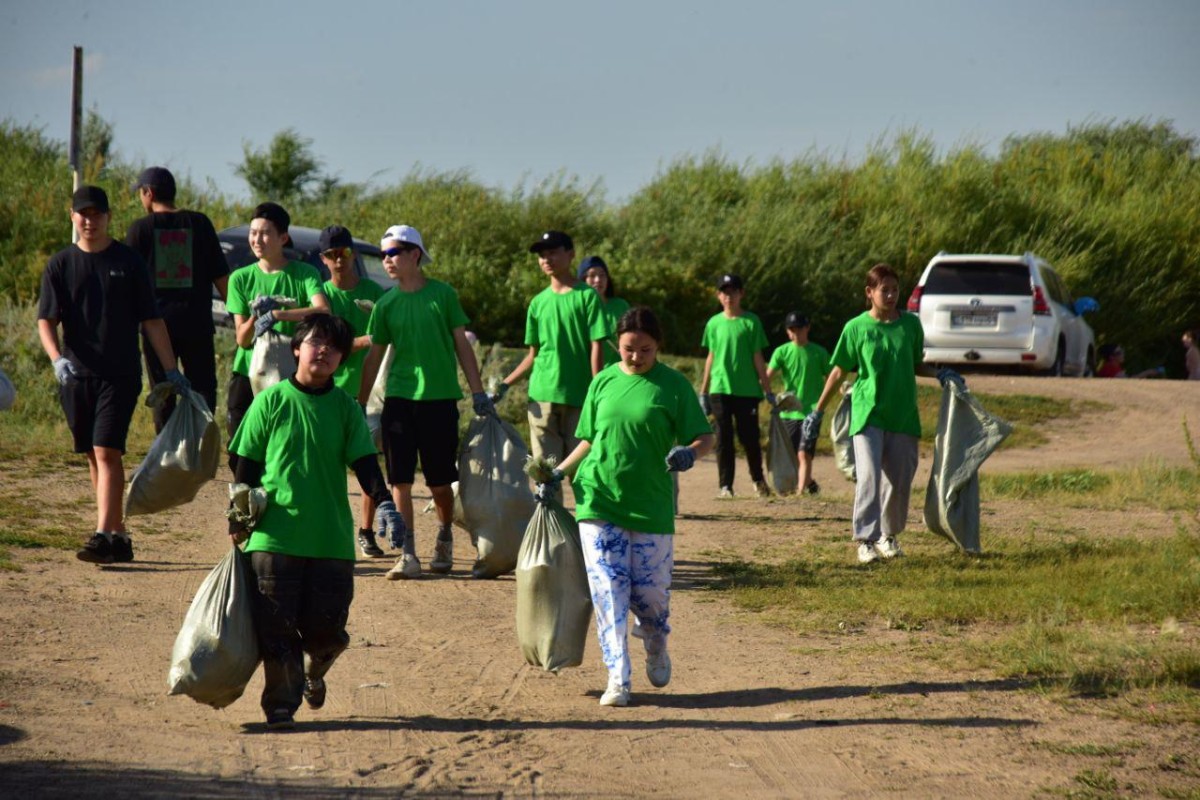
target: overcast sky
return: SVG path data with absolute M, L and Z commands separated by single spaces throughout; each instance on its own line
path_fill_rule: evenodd
M 0 118 L 41 127 L 53 138 L 67 139 L 71 45 L 85 47 L 85 104 L 114 124 L 117 151 L 136 165 L 159 163 L 239 198 L 248 190 L 233 172 L 245 141 L 259 148 L 288 126 L 310 140 L 326 171 L 350 182 L 394 183 L 416 167 L 436 171 L 467 170 L 486 185 L 510 188 L 564 171 L 588 183 L 601 180 L 610 201 L 623 200 L 677 157 L 718 148 L 731 159 L 759 164 L 816 150 L 835 158 L 858 158 L 872 141 L 915 126 L 947 148 L 971 140 L 994 148 L 1010 133 L 1064 132 L 1068 125 L 1115 119 L 1172 120 L 1180 132 L 1200 136 L 1200 3 L 1193 0 L 1076 0 L 778 2 L 697 0 L 578 2 L 385 2 L 378 0 L 332 2 L 5 0 L 0 18 Z

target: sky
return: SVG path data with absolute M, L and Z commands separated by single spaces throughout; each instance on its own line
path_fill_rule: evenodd
M 0 10 L 0 120 L 40 127 L 53 139 L 68 139 L 72 45 L 85 48 L 84 103 L 114 125 L 117 154 L 135 165 L 160 164 L 240 200 L 249 190 L 234 171 L 246 145 L 263 149 L 275 134 L 290 127 L 308 139 L 325 172 L 347 182 L 391 186 L 413 171 L 466 171 L 483 184 L 511 191 L 561 174 L 601 186 L 608 201 L 621 202 L 677 159 L 716 150 L 737 163 L 763 164 L 813 153 L 854 162 L 874 143 L 911 128 L 929 135 L 943 150 L 971 142 L 995 150 L 1009 134 L 1064 133 L 1070 125 L 1117 120 L 1170 120 L 1181 133 L 1200 137 L 1200 6 L 1196 0 L 960 0 L 785 0 L 610 0 L 606 2 L 342 0 L 338 2 L 6 0 Z

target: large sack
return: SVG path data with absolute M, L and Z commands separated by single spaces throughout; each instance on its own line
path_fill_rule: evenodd
M 367 421 L 375 446 L 380 452 L 383 448 L 381 420 L 386 393 L 387 377 L 392 364 L 394 353 L 392 346 L 388 344 L 366 404 L 366 413 Z
M 974 396 L 949 381 L 943 391 L 934 448 L 932 471 L 926 494 L 924 518 L 929 529 L 950 539 L 965 552 L 980 553 L 979 530 L 980 505 L 978 469 L 986 459 L 1012 431 L 1011 424 L 989 414 Z
M 459 522 L 470 534 L 477 551 L 477 559 L 472 569 L 475 578 L 493 578 L 512 571 L 516 568 L 524 532 L 534 511 L 534 502 L 528 479 L 523 469 L 528 451 L 517 430 L 511 425 L 490 414 L 475 418 L 469 425 L 459 454 L 459 479 L 456 492 L 455 522 Z
M 290 338 L 272 330 L 258 337 L 254 343 L 249 372 L 249 377 L 253 394 L 257 395 L 266 388 L 289 378 L 295 373 L 297 366 Z
M 125 516 L 151 514 L 191 502 L 204 484 L 215 477 L 222 455 L 219 428 L 204 398 L 197 392 L 186 390 L 179 392 L 180 397 L 170 418 L 151 444 L 145 458 L 132 475 L 125 497 Z M 169 382 L 155 386 L 147 398 L 146 405 L 157 408 L 176 390 Z
M 240 697 L 258 665 L 259 654 L 251 607 L 252 576 L 247 556 L 234 546 L 209 574 L 201 585 L 188 611 L 173 648 L 168 679 L 169 695 L 185 694 L 197 701 L 219 709 L 227 706 Z
M 797 491 L 799 476 L 799 464 L 797 451 L 792 442 L 780 412 L 798 410 L 800 406 L 793 393 L 785 392 L 778 396 L 776 405 L 771 409 L 768 428 L 767 469 L 773 491 L 779 495 L 793 494 Z
M 852 385 L 842 387 L 842 397 L 831 423 L 830 430 L 832 445 L 836 466 L 848 480 L 855 481 L 856 475 L 853 444 L 849 432 L 851 421 L 851 399 Z
M 555 499 L 550 506 L 537 503 L 520 549 L 516 571 L 517 595 L 517 634 L 521 649 L 527 663 L 553 672 L 582 663 L 592 607 L 577 522 Z

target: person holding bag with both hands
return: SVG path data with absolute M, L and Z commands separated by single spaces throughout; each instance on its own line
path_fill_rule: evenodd
M 576 510 L 603 659 L 609 675 L 607 688 L 599 700 L 602 706 L 625 706 L 630 702 L 631 666 L 627 643 L 627 619 L 631 609 L 637 618 L 633 634 L 644 641 L 647 677 L 654 687 L 667 686 L 672 674 L 667 645 L 674 523 L 672 471 L 684 472 L 713 448 L 714 438 L 693 386 L 681 373 L 656 360 L 662 339 L 659 321 L 649 309 L 640 306 L 625 313 L 618 323 L 617 334 L 621 362 L 600 372 L 589 386 L 577 430 L 580 443 L 553 473 L 553 480 L 539 485 L 537 495 L 543 503 L 556 494 L 563 475 L 573 475 Z

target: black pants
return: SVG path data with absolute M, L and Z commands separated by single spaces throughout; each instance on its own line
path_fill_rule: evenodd
M 760 399 L 722 394 L 711 394 L 710 399 L 714 417 L 717 438 L 716 451 L 718 464 L 719 486 L 732 488 L 735 474 L 735 459 L 734 432 L 744 448 L 752 481 L 756 483 L 764 480 L 758 413 Z
M 194 391 L 202 395 L 215 416 L 217 397 L 217 384 L 213 335 L 209 333 L 191 337 L 171 334 L 171 345 L 185 376 L 191 384 Z M 165 372 L 148 340 L 143 336 L 143 352 L 149 378 L 150 388 L 165 380 Z M 177 398 L 173 395 L 161 406 L 153 410 L 153 418 L 156 432 L 160 432 L 175 408 Z
M 254 396 L 249 377 L 232 372 L 229 382 L 227 400 L 227 441 L 232 445 L 233 438 L 241 422 L 250 406 Z M 236 475 L 238 457 L 230 450 L 228 454 L 230 471 Z
M 323 678 L 338 656 L 346 649 L 350 640 L 345 628 L 353 595 L 354 561 L 310 558 L 263 552 L 252 552 L 251 565 L 257 579 L 257 592 L 254 599 L 254 618 L 264 669 L 265 683 L 261 699 L 262 708 L 267 714 L 284 707 L 294 714 L 301 704 L 305 677 Z

